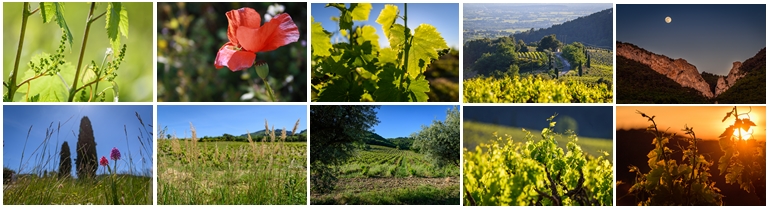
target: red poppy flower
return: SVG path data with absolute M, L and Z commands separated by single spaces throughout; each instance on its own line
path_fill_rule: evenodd
M 260 27 L 261 19 L 260 14 L 251 8 L 245 7 L 240 9 L 228 11 L 226 14 L 229 23 L 227 33 L 229 41 L 221 47 L 217 54 L 214 65 L 218 69 L 224 66 L 228 67 L 232 71 L 237 71 L 249 68 L 253 65 L 257 52 L 263 52 L 275 50 L 277 48 L 297 41 L 300 35 L 297 27 L 290 16 L 285 13 L 276 16 Z

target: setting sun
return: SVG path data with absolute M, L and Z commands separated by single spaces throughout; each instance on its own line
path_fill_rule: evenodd
M 738 139 L 747 140 L 751 138 L 754 132 L 754 128 L 753 126 L 749 128 L 748 131 L 738 128 L 735 129 L 733 135 L 734 137 Z M 750 121 L 750 116 L 745 114 L 743 115 L 739 115 L 738 118 L 742 120 L 745 119 L 749 119 Z

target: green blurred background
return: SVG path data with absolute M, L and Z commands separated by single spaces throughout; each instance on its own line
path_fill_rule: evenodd
M 276 100 L 283 102 L 303 102 L 307 100 L 307 43 L 306 31 L 307 3 L 268 3 L 264 2 L 252 3 L 239 2 L 233 3 L 168 3 L 158 2 L 158 45 L 157 63 L 158 75 L 158 101 L 204 102 L 231 101 L 270 101 L 265 89 L 263 80 L 258 77 L 253 67 L 233 73 L 226 66 L 218 70 L 214 67 L 214 60 L 220 47 L 228 42 L 227 33 L 228 20 L 225 12 L 249 6 L 257 11 L 265 23 L 265 15 L 270 5 L 282 5 L 285 13 L 289 14 L 299 29 L 300 37 L 298 41 L 269 52 L 261 52 L 257 54 L 257 61 L 265 61 L 269 67 L 268 81 L 276 95 Z
M 152 28 L 153 22 L 152 15 L 153 3 L 122 3 L 128 12 L 129 22 L 129 38 L 121 37 L 121 43 L 127 45 L 125 58 L 118 71 L 116 81 L 120 88 L 120 101 L 139 102 L 152 102 L 153 90 L 152 46 Z M 43 23 L 41 13 L 38 12 L 29 17 L 19 67 L 19 81 L 23 80 L 24 71 L 28 69 L 27 64 L 34 55 L 44 52 L 51 54 L 55 53 L 62 34 L 61 30 L 55 22 Z M 13 69 L 20 34 L 22 19 L 23 3 L 3 3 L 3 78 L 6 82 Z M 90 3 L 64 3 L 64 17 L 70 29 L 74 39 L 71 48 L 68 44 L 63 58 L 74 66 L 78 64 L 77 63 Z M 105 17 L 101 17 L 91 25 L 83 61 L 83 67 L 93 60 L 97 63 L 101 63 L 107 49 L 110 45 L 105 26 Z M 93 15 L 101 14 L 106 11 L 107 4 L 98 2 Z M 106 79 L 99 84 L 100 90 L 112 85 Z M 108 89 L 106 99 L 110 102 L 113 95 L 112 91 Z M 30 11 L 39 7 L 39 3 L 30 3 Z M 4 92 L 8 90 L 4 87 Z

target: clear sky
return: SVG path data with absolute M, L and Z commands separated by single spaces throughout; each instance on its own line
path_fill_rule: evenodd
M 147 143 L 147 139 L 152 140 L 145 130 L 152 134 L 153 110 L 151 105 L 137 106 L 111 105 L 4 105 L 3 110 L 3 166 L 19 171 L 20 159 L 22 166 L 21 173 L 29 173 L 35 167 L 41 164 L 39 159 L 44 147 L 48 147 L 46 152 L 53 156 L 45 169 L 58 171 L 58 165 L 59 155 L 54 151 L 61 148 L 62 142 L 67 141 L 69 146 L 72 160 L 72 175 L 77 176 L 74 161 L 77 156 L 76 152 L 77 136 L 82 117 L 87 116 L 91 122 L 96 143 L 97 157 L 106 156 L 109 160 L 111 148 L 116 147 L 121 153 L 121 158 L 118 162 L 119 173 L 127 173 L 129 169 L 129 153 L 131 153 L 135 174 L 144 174 L 152 169 L 152 157 L 154 153 L 153 145 Z M 55 131 L 47 143 L 44 143 L 46 130 L 53 121 L 52 131 L 60 127 L 59 131 Z M 142 127 L 135 114 L 140 115 L 146 127 Z M 144 150 L 137 137 L 143 134 Z M 104 173 L 103 169 L 100 165 L 97 174 Z M 32 127 L 27 141 L 25 140 L 31 125 Z M 140 151 L 145 155 L 144 164 L 141 156 Z M 128 137 L 124 132 L 124 124 L 128 133 Z M 25 158 L 21 159 L 23 150 Z M 115 161 L 110 161 L 111 166 Z M 35 150 L 40 147 L 36 153 Z
M 429 24 L 434 26 L 446 41 L 448 46 L 458 49 L 459 43 L 459 33 L 461 32 L 459 28 L 459 3 L 447 3 L 443 4 L 435 3 L 411 3 L 407 5 L 408 13 L 408 22 L 407 26 L 413 30 L 423 23 Z M 326 8 L 324 3 L 313 3 L 311 6 L 311 12 L 316 22 L 320 22 L 325 30 L 330 31 L 338 31 L 339 27 L 338 23 L 331 20 L 332 16 L 340 17 L 340 11 L 332 7 Z M 381 26 L 376 20 L 385 4 L 379 3 L 374 3 L 371 10 L 367 21 L 358 21 L 354 22 L 354 26 L 365 25 L 370 25 L 376 27 L 379 38 L 381 47 L 389 46 L 388 40 L 385 36 Z M 400 15 L 404 16 L 404 4 L 395 4 L 400 11 Z M 332 38 L 333 43 L 337 40 L 341 42 L 343 39 L 338 35 Z M 403 24 L 403 19 L 397 18 L 396 23 Z
M 665 55 L 673 59 L 682 58 L 696 66 L 699 70 L 721 75 L 727 75 L 734 61 L 742 62 L 754 55 L 766 46 L 766 5 L 630 5 L 616 4 L 616 40 L 631 43 L 654 53 Z M 671 18 L 671 23 L 664 22 L 667 16 Z
M 444 121 L 446 118 L 447 111 L 453 107 L 451 106 L 423 105 L 383 105 L 377 110 L 377 117 L 380 122 L 379 124 L 373 127 L 374 132 L 385 138 L 406 137 L 420 130 L 422 125 L 430 125 L 433 120 L 437 120 Z
M 681 134 L 685 134 L 681 130 L 686 125 L 693 127 L 697 137 L 705 139 L 716 139 L 731 125 L 735 122 L 733 117 L 721 122 L 727 112 L 730 112 L 733 107 L 729 106 L 724 106 L 720 107 L 714 106 L 685 107 L 681 106 L 667 107 L 656 106 L 636 107 L 628 107 L 624 106 L 616 108 L 617 121 L 616 129 L 645 128 L 652 124 L 635 112 L 638 110 L 648 115 L 654 115 L 659 130 L 667 130 Z M 757 126 L 751 129 L 754 133 L 754 137 L 759 140 L 765 140 L 766 134 L 766 108 L 756 106 L 750 107 L 739 107 L 737 109 L 739 113 L 747 113 L 750 109 L 749 117 Z
M 178 138 L 191 137 L 190 126 L 190 121 L 194 125 L 198 137 L 209 136 L 220 136 L 226 133 L 237 136 L 245 134 L 248 132 L 256 132 L 264 129 L 266 118 L 270 127 L 274 125 L 276 129 L 280 129 L 284 128 L 291 130 L 299 118 L 300 122 L 297 132 L 307 129 L 307 107 L 304 105 L 229 105 L 205 106 L 199 105 L 157 105 L 159 129 L 168 128 L 168 133 L 173 135 L 175 131 Z

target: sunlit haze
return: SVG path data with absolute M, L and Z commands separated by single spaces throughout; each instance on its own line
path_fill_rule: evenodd
M 735 118 L 732 116 L 723 122 L 722 121 L 726 114 L 732 110 L 733 106 L 724 106 L 716 107 L 712 106 L 690 107 L 684 107 L 680 106 L 672 107 L 662 107 L 658 106 L 652 107 L 617 107 L 616 114 L 616 129 L 643 129 L 653 124 L 635 112 L 638 110 L 650 116 L 654 116 L 659 130 L 680 134 L 685 134 L 680 130 L 686 126 L 693 127 L 697 137 L 708 140 L 712 139 L 716 140 L 727 128 L 735 122 Z M 766 134 L 766 114 L 765 107 L 752 106 L 752 107 L 743 107 L 739 106 L 737 109 L 739 114 L 744 113 L 748 113 L 747 117 L 757 125 L 749 130 L 753 132 L 753 137 L 758 140 L 765 140 Z

